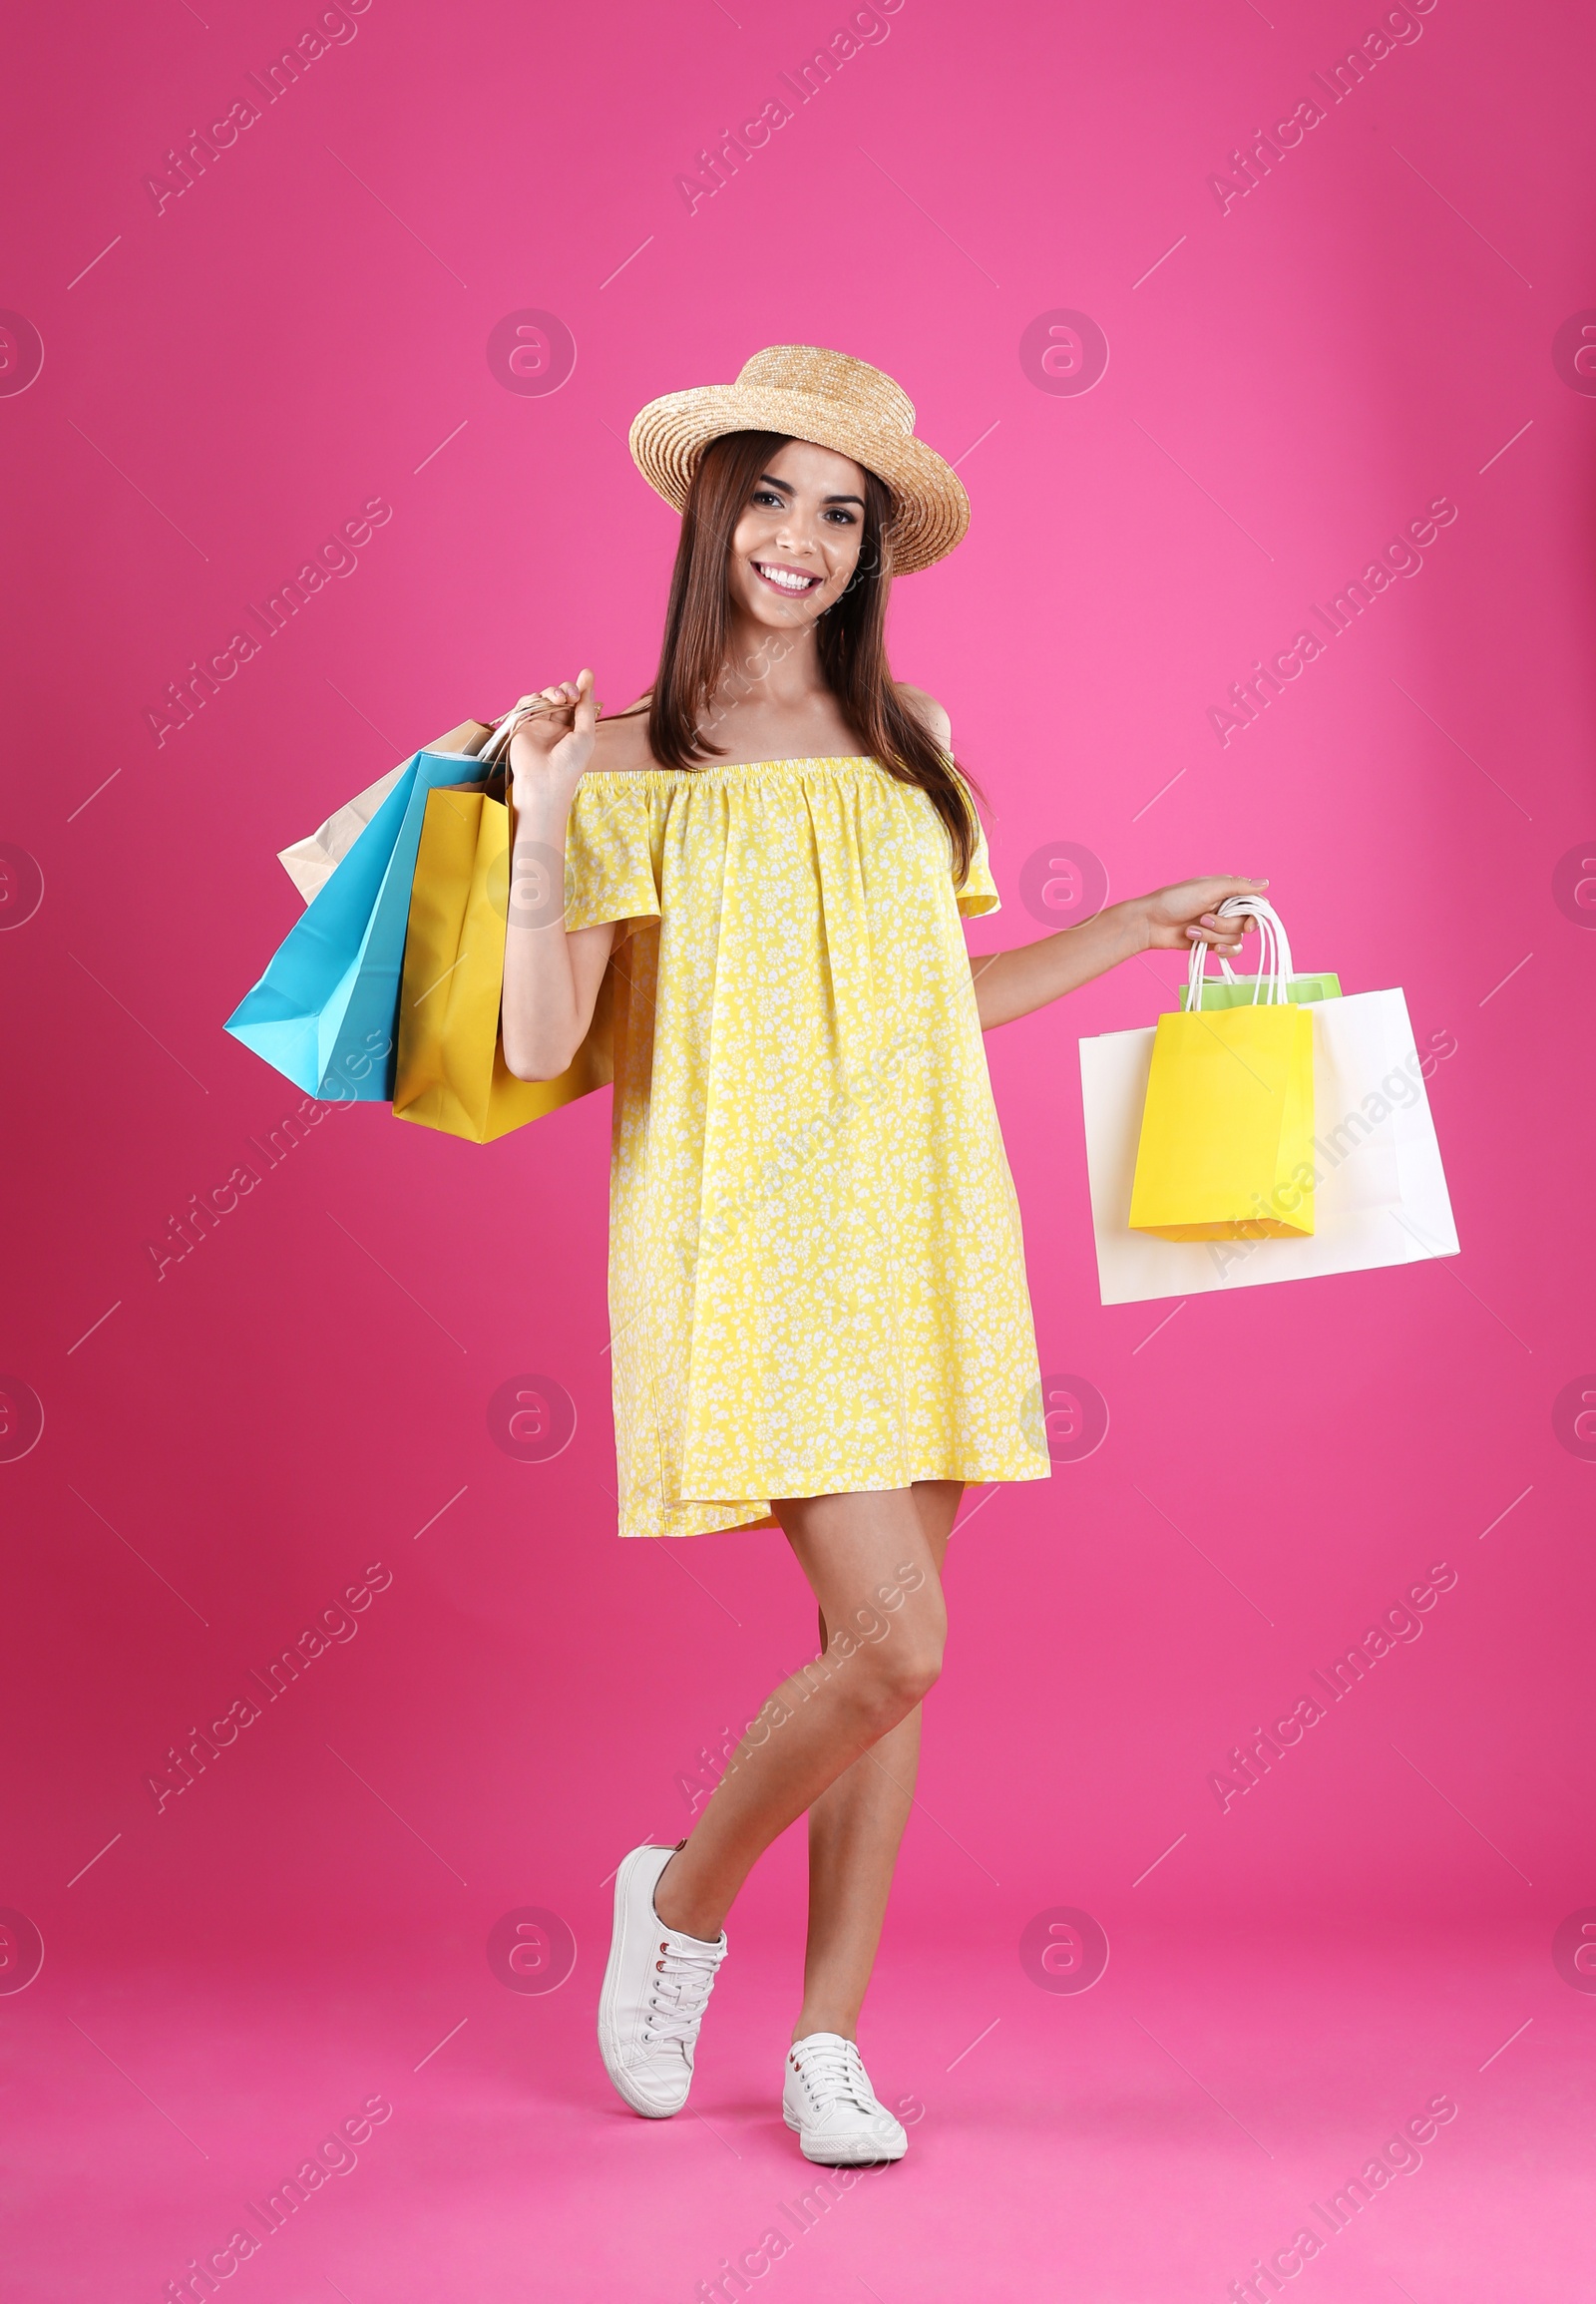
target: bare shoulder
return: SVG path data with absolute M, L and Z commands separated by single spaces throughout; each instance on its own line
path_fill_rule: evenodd
M 900 700 L 919 717 L 938 743 L 947 748 L 951 742 L 951 719 L 941 703 L 924 690 L 906 682 L 895 682 L 896 693 Z
M 641 771 L 657 766 L 648 747 L 648 712 L 627 707 L 628 716 L 601 717 L 596 729 L 591 768 L 599 773 L 625 773 Z

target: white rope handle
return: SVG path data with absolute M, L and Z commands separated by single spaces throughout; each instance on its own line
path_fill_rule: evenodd
M 1253 987 L 1253 1004 L 1285 1004 L 1289 996 L 1289 986 L 1294 970 L 1291 949 L 1283 923 L 1266 898 L 1236 896 L 1226 900 L 1216 909 L 1216 919 L 1223 921 L 1249 915 L 1257 920 L 1261 943 L 1259 966 Z M 1201 1010 L 1208 947 L 1199 940 L 1193 942 L 1189 963 L 1187 1011 Z M 1227 981 L 1238 980 L 1222 955 L 1221 965 Z
M 507 746 L 522 718 L 528 716 L 528 707 L 518 704 L 493 725 L 492 731 L 477 755 L 480 761 L 490 763 L 497 759 L 502 749 Z
M 1210 948 L 1200 940 L 1194 940 L 1190 950 L 1186 1008 L 1188 1013 L 1200 1010 L 1203 1004 L 1203 987 L 1207 979 L 1205 971 Z M 1231 982 L 1239 981 L 1227 959 L 1220 955 L 1220 962 L 1224 981 Z M 1273 927 L 1260 923 L 1260 931 L 1267 950 L 1272 945 Z M 1264 964 L 1261 954 L 1260 966 Z
M 517 704 L 496 723 L 477 756 L 482 761 L 491 762 L 498 758 L 523 720 L 558 710 L 574 708 L 571 700 L 558 701 L 537 693 Z M 646 709 L 651 697 L 651 690 L 641 703 L 608 715 L 598 712 L 597 718 L 622 719 L 634 717 L 639 710 Z

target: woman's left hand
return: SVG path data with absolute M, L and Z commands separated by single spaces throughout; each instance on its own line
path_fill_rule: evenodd
M 1004 952 L 971 959 L 979 1017 L 984 1031 L 1030 1012 L 1138 954 L 1155 949 L 1189 951 L 1198 945 L 1214 948 L 1228 959 L 1242 952 L 1241 937 L 1255 928 L 1256 919 L 1244 915 L 1220 924 L 1217 910 L 1228 898 L 1259 899 L 1269 884 L 1260 878 L 1210 877 L 1191 881 L 1114 904 L 1078 925 Z
M 1133 908 L 1146 935 L 1146 949 L 1188 950 L 1199 941 L 1231 959 L 1242 951 L 1241 936 L 1252 932 L 1257 922 L 1250 916 L 1219 922 L 1218 907 L 1230 897 L 1262 896 L 1269 884 L 1266 879 L 1211 878 L 1196 879 L 1151 893 L 1135 901 Z

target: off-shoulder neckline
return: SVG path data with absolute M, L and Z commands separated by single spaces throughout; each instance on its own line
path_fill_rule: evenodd
M 654 765 L 635 769 L 588 769 L 581 780 L 629 781 L 655 777 L 681 777 L 698 779 L 735 770 L 835 765 L 881 765 L 874 755 L 813 755 L 735 762 L 712 759 L 690 768 L 671 768 Z

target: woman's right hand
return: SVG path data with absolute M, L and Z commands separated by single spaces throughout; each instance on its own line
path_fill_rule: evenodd
M 584 669 L 575 682 L 567 681 L 521 700 L 522 706 L 548 704 L 518 726 L 508 748 L 515 833 L 507 907 L 501 1018 L 502 1047 L 507 1068 L 522 1080 L 551 1080 L 567 1071 L 588 1030 L 616 931 L 612 920 L 571 932 L 564 929 L 565 848 L 569 816 L 577 785 L 593 753 L 598 712 L 592 670 Z
M 554 707 L 536 712 L 517 727 L 508 749 L 517 809 L 520 814 L 537 813 L 540 800 L 559 806 L 563 813 L 593 754 L 598 713 L 592 669 L 584 668 L 575 683 L 568 680 L 521 699 L 519 708 L 541 704 Z

